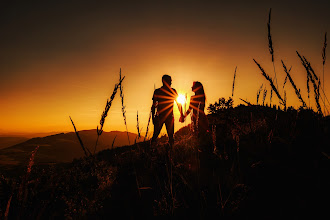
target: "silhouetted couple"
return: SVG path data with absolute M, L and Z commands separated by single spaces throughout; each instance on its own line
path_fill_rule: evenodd
M 169 143 L 172 147 L 174 143 L 174 117 L 173 110 L 174 102 L 176 102 L 180 113 L 180 117 L 179 121 L 183 123 L 186 117 L 192 112 L 192 124 L 194 133 L 199 137 L 205 136 L 208 131 L 208 121 L 206 116 L 204 112 L 205 106 L 205 95 L 204 91 L 203 86 L 200 82 L 196 81 L 193 83 L 192 90 L 195 94 L 195 95 L 191 97 L 189 107 L 186 113 L 183 113 L 181 104 L 177 102 L 178 92 L 173 88 L 171 88 L 172 80 L 169 75 L 163 75 L 162 79 L 163 85 L 162 87 L 155 90 L 153 96 L 153 104 L 151 109 L 152 113 L 152 117 L 154 126 L 154 133 L 151 142 L 154 143 L 158 137 L 161 130 L 164 124 L 165 124 L 167 132 L 169 139 Z

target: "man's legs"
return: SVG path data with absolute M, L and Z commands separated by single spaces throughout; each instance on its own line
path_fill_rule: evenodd
M 154 131 L 153 136 L 151 140 L 152 145 L 156 140 L 158 137 L 163 126 L 163 122 L 164 123 L 162 119 L 161 121 L 158 117 L 154 122 Z
M 173 116 L 169 116 L 165 121 L 165 124 L 167 132 L 169 139 L 169 143 L 171 146 L 172 147 L 174 143 L 174 118 Z

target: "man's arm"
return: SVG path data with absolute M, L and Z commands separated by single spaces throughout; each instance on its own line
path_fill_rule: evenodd
M 176 101 L 180 114 L 180 116 L 184 116 L 183 115 L 182 105 Z
M 188 116 L 191 111 L 193 107 L 192 108 L 192 104 L 194 101 L 194 97 L 192 96 L 190 100 L 189 106 L 188 109 L 185 114 L 184 117 Z

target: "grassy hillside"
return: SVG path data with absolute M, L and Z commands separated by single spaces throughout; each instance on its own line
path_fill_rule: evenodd
M 216 115 L 209 115 L 210 127 L 209 137 L 197 139 L 187 126 L 176 133 L 173 151 L 168 151 L 167 137 L 162 137 L 154 147 L 148 142 L 143 142 L 130 146 L 100 151 L 96 156 L 75 160 L 71 163 L 42 166 L 33 166 L 31 171 L 26 172 L 18 178 L 1 177 L 1 194 L 0 213 L 4 216 L 7 209 L 9 217 L 17 218 L 72 218 L 76 219 L 87 218 L 112 218 L 116 217 L 133 219 L 154 217 L 206 219 L 213 218 L 238 219 L 245 218 L 274 219 L 307 217 L 319 218 L 326 213 L 328 205 L 326 192 L 329 188 L 329 118 L 324 118 L 309 110 L 296 111 L 292 110 L 285 112 L 259 106 L 241 107 L 225 110 Z

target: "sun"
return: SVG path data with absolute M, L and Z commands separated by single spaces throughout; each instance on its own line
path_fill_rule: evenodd
M 185 95 L 181 94 L 179 94 L 177 98 L 177 102 L 181 104 L 182 105 L 184 105 L 186 101 Z

